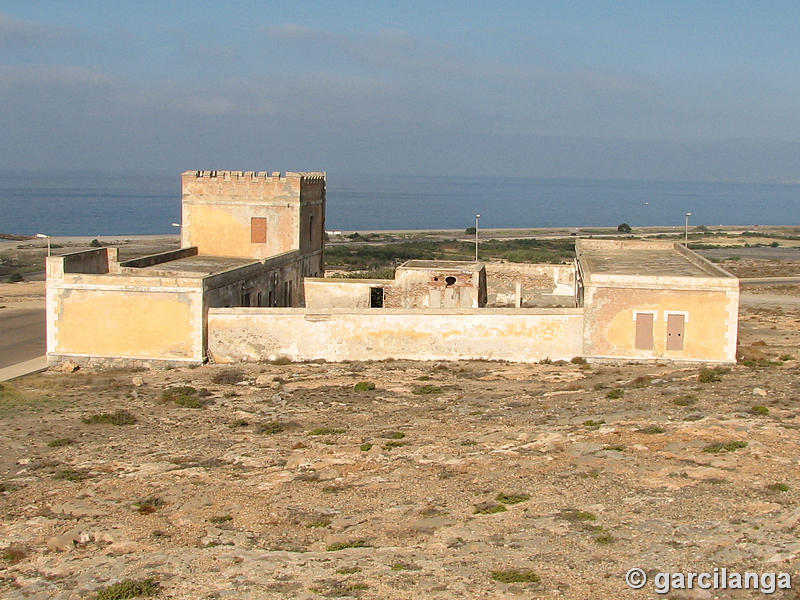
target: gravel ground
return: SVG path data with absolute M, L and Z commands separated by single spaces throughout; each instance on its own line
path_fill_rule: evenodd
M 0 390 L 0 412 L 4 433 L 0 443 L 0 596 L 10 599 L 124 597 L 108 586 L 151 579 L 161 598 L 655 598 L 655 572 L 726 569 L 790 573 L 800 586 L 800 484 L 799 480 L 800 402 L 797 394 L 800 309 L 743 308 L 740 341 L 744 364 L 705 373 L 698 366 L 617 364 L 613 365 L 409 362 L 219 366 L 171 370 L 46 373 L 20 379 Z M 761 598 L 759 591 L 673 592 L 669 598 Z M 623 576 L 631 567 L 642 567 L 652 580 L 642 592 L 627 588 Z M 374 390 L 355 390 L 359 382 L 375 384 Z M 770 597 L 798 598 L 793 590 Z

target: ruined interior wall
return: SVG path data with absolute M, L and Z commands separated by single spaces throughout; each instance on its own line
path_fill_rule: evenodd
M 199 287 L 179 286 L 174 278 L 170 281 L 109 275 L 91 278 L 75 275 L 62 279 L 47 279 L 48 358 L 53 362 L 65 356 L 81 356 L 188 361 L 203 361 L 203 323 L 202 292 Z
M 231 309 L 210 309 L 208 316 L 209 357 L 216 362 L 258 361 L 283 356 L 296 360 L 324 359 L 329 361 L 399 359 L 426 360 L 459 360 L 478 359 L 532 362 L 546 358 L 567 360 L 582 353 L 583 311 L 579 309 L 553 309 L 535 314 L 529 310 L 498 309 L 450 310 L 371 310 L 331 309 L 323 312 L 293 309 Z
M 303 257 L 300 252 L 290 252 L 259 263 L 207 277 L 203 281 L 206 308 L 245 306 L 257 307 L 280 306 L 303 306 L 303 279 L 308 257 Z M 292 286 L 286 286 L 289 281 Z
M 640 289 L 629 287 L 601 287 L 590 285 L 584 289 L 585 327 L 584 356 L 589 357 L 620 358 L 662 358 L 680 360 L 723 362 L 735 362 L 738 321 L 738 289 L 718 290 Z M 635 349 L 636 324 L 635 311 L 655 313 L 653 332 L 654 349 L 650 350 Z M 666 349 L 667 313 L 686 313 L 683 350 L 671 351 Z
M 517 282 L 521 284 L 523 301 L 530 300 L 542 295 L 573 296 L 574 292 L 576 270 L 574 264 L 541 264 L 498 262 L 490 262 L 486 264 L 488 301 L 489 306 L 514 306 Z
M 399 266 L 395 273 L 396 294 L 392 294 L 391 303 L 385 306 L 408 308 L 475 308 L 485 305 L 486 274 L 485 270 L 475 271 L 460 271 L 452 269 L 407 269 Z M 456 277 L 454 286 L 447 286 L 445 282 L 448 276 Z
M 363 279 L 313 278 L 306 278 L 304 282 L 305 298 L 305 307 L 309 309 L 348 308 L 370 308 L 371 289 L 377 287 L 384 289 L 384 307 L 388 288 L 394 287 L 394 280 Z

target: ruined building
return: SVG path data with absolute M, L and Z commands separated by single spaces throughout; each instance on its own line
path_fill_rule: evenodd
M 494 306 L 488 304 L 487 281 L 501 273 L 480 262 L 409 261 L 397 268 L 394 279 L 324 279 L 325 173 L 285 173 L 200 171 L 183 173 L 182 249 L 118 263 L 116 249 L 106 248 L 48 258 L 47 271 L 48 355 L 52 363 L 67 358 L 104 364 L 233 362 L 268 360 L 284 357 L 294 360 L 375 360 L 389 358 L 432 360 L 489 359 L 525 362 L 574 358 L 734 362 L 736 352 L 739 287 L 737 278 L 681 245 L 666 241 L 578 239 L 573 265 L 516 265 L 501 272 L 516 291 L 505 296 L 511 306 L 497 306 L 501 294 L 493 292 Z M 550 282 L 549 296 L 561 302 L 523 301 L 527 283 L 538 277 Z

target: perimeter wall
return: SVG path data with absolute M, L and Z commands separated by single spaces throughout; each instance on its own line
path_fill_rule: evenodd
M 268 360 L 284 357 L 299 361 L 324 359 L 329 361 L 403 359 L 424 360 L 461 360 L 478 359 L 532 362 L 547 358 L 568 360 L 583 353 L 583 309 L 542 309 L 537 311 L 512 309 L 384 309 L 380 310 L 332 309 L 322 311 L 288 308 L 213 308 L 208 311 L 208 357 L 219 363 Z

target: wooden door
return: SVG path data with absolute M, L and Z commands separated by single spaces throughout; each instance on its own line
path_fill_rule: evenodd
M 667 332 L 666 349 L 672 351 L 678 351 L 683 350 L 684 344 L 684 333 L 685 317 L 681 314 L 669 314 L 667 317 Z
M 651 313 L 636 313 L 636 326 L 635 349 L 640 350 L 652 350 L 654 345 L 653 334 L 654 315 Z

